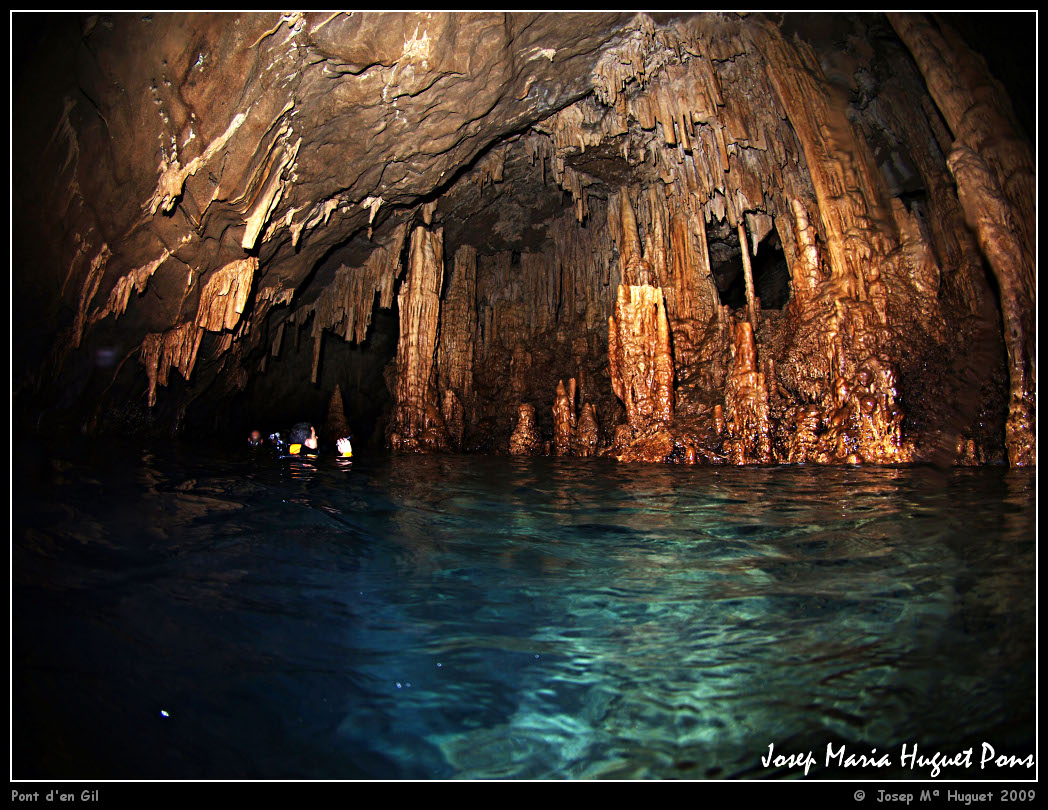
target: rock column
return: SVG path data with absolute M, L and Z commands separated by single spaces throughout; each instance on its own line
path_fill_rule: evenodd
M 420 225 L 414 232 L 411 239 L 409 267 L 399 295 L 400 330 L 396 364 L 395 403 L 390 435 L 390 444 L 393 449 L 415 451 L 427 449 L 423 434 L 434 429 L 440 404 L 430 401 L 430 379 L 433 369 L 440 310 L 440 295 L 443 279 L 443 229 L 431 230 Z

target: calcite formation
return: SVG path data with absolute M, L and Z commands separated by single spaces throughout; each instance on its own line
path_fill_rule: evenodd
M 644 285 L 619 285 L 615 313 L 609 320 L 609 360 L 612 389 L 625 406 L 627 421 L 635 434 L 642 432 L 653 422 L 669 423 L 673 418 L 674 400 L 674 367 L 665 306 L 661 288 Z
M 430 379 L 434 363 L 444 269 L 442 232 L 421 226 L 415 229 L 411 240 L 409 265 L 406 278 L 399 297 L 400 333 L 396 362 L 395 410 L 390 427 L 391 442 L 396 449 L 416 450 L 429 446 L 438 446 L 446 441 L 440 435 L 442 423 L 436 403 L 432 401 Z
M 572 444 L 573 454 L 580 457 L 595 456 L 600 448 L 600 435 L 598 419 L 595 404 L 586 401 L 582 407 Z
M 553 434 L 554 451 L 556 455 L 561 456 L 571 455 L 573 450 L 573 444 L 577 427 L 575 408 L 576 380 L 572 377 L 569 382 L 569 386 L 565 388 L 563 380 L 558 382 L 553 407 Z
M 155 424 L 212 426 L 270 408 L 258 375 L 284 380 L 281 390 L 348 394 L 347 430 L 365 429 L 396 451 L 578 455 L 677 463 L 1036 463 L 1035 163 L 1012 103 L 949 15 L 898 14 L 343 12 L 319 13 L 58 15 L 24 18 L 27 36 L 15 37 L 15 333 L 22 337 L 13 372 L 17 418 L 100 431 L 125 428 L 117 416 L 137 407 Z M 187 384 L 169 385 L 172 366 Z
M 539 454 L 541 449 L 541 438 L 535 422 L 535 407 L 527 402 L 519 406 L 517 424 L 510 437 L 509 444 L 509 454 L 514 455 L 520 455 L 527 456 Z
M 772 461 L 769 409 L 768 380 L 758 367 L 751 322 L 737 323 L 734 341 L 734 359 L 725 390 L 725 414 L 730 460 L 736 464 L 759 462 L 766 463 Z
M 1006 444 L 1012 465 L 1035 464 L 1034 414 L 1035 278 L 1035 169 L 1029 143 L 1018 133 L 1008 96 L 999 90 L 976 55 L 948 26 L 938 27 L 921 14 L 888 14 L 897 32 L 911 51 L 927 81 L 929 90 L 955 138 L 947 161 L 968 223 L 976 233 L 999 285 L 1011 384 Z
M 339 439 L 350 436 L 350 429 L 345 414 L 345 409 L 340 386 L 336 385 L 329 402 L 327 416 L 324 423 L 323 436 L 326 440 L 333 443 Z

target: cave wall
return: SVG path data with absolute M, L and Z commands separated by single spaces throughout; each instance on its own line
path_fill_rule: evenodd
M 301 364 L 280 362 L 286 332 L 307 333 L 312 345 L 309 385 L 330 397 L 332 385 L 375 385 L 324 371 L 325 344 L 367 342 L 375 307 L 400 313 L 396 345 L 386 331 L 368 368 L 387 363 L 380 399 L 391 401 L 385 438 L 393 450 L 607 454 L 626 460 L 697 462 L 1035 463 L 1034 248 L 1031 150 L 998 83 L 942 16 L 849 14 L 827 36 L 790 36 L 806 24 L 753 14 L 640 14 L 354 13 L 346 14 L 59 15 L 32 28 L 43 41 L 65 41 L 66 81 L 28 52 L 16 86 L 15 197 L 15 295 L 29 306 L 15 327 L 31 334 L 13 377 L 18 410 L 98 431 L 131 408 L 178 427 L 205 401 L 263 410 L 261 391 L 294 389 L 252 381 Z M 759 244 L 780 244 L 789 277 L 783 309 L 762 309 L 753 269 Z M 721 304 L 718 282 L 731 262 L 745 285 L 736 307 Z M 25 318 L 52 324 L 48 341 Z M 46 221 L 49 244 L 34 251 Z

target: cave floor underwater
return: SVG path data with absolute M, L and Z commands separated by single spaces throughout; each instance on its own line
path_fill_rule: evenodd
M 1035 473 L 1034 469 L 816 466 L 692 467 L 618 463 L 605 459 L 382 455 L 352 460 L 278 461 L 263 453 L 86 441 L 54 451 L 16 479 L 13 523 L 12 774 L 17 779 L 722 779 L 803 777 L 803 768 L 761 761 L 769 754 L 816 753 L 808 778 L 929 779 L 932 767 L 899 761 L 902 747 L 948 756 L 974 746 L 974 762 L 945 768 L 938 778 L 1033 778 L 1028 767 L 978 766 L 983 742 L 1000 755 L 1032 759 L 1035 736 Z M 891 761 L 865 769 L 822 757 L 827 747 Z

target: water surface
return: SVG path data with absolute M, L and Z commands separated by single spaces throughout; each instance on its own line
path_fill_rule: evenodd
M 784 753 L 816 752 L 809 777 L 852 779 L 860 771 L 821 761 L 828 743 L 856 754 L 890 753 L 893 766 L 874 769 L 881 778 L 930 778 L 929 769 L 900 766 L 900 745 L 952 754 L 974 745 L 976 765 L 941 773 L 962 778 L 1033 778 L 1030 769 L 979 771 L 979 745 L 987 741 L 1000 753 L 1029 756 L 1034 741 L 1035 479 L 1031 471 L 790 467 L 724 468 L 624 465 L 602 460 L 484 458 L 455 456 L 278 462 L 261 452 L 87 444 L 16 471 L 13 529 L 13 771 L 15 778 L 128 779 L 782 778 L 799 775 L 796 768 L 762 765 L 770 744 Z

